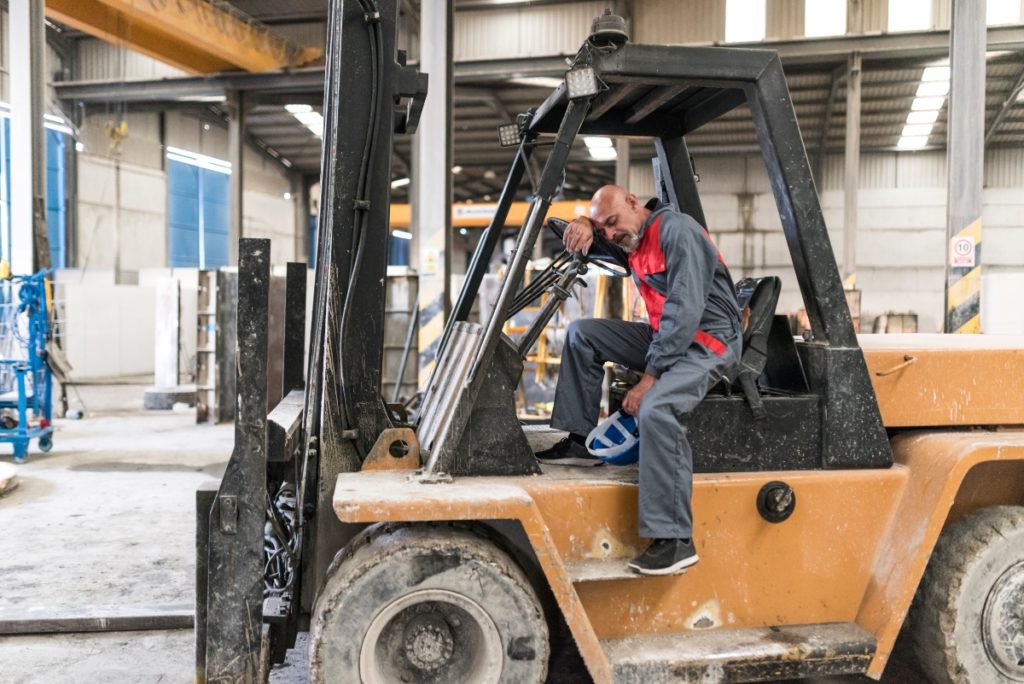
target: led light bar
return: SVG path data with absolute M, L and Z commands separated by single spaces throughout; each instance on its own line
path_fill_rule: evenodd
M 569 99 L 577 99 L 594 96 L 601 90 L 595 70 L 591 67 L 579 67 L 566 72 L 565 79 Z
M 513 123 L 499 125 L 497 129 L 498 133 L 499 145 L 502 147 L 507 147 L 518 146 L 520 142 L 520 130 L 518 125 Z

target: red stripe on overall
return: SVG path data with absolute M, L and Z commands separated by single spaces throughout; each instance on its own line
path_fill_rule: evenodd
M 665 256 L 660 246 L 660 225 L 662 216 L 658 215 L 647 228 L 636 250 L 628 256 L 630 267 L 639 280 L 639 289 L 646 306 L 650 324 L 655 331 L 659 330 L 666 297 L 648 283 L 648 278 L 652 275 L 667 271 Z M 725 344 L 705 331 L 699 329 L 694 340 L 718 356 L 723 356 L 726 350 Z M 715 246 L 719 262 L 725 267 L 725 260 Z M 705 237 L 714 245 L 707 230 L 704 229 Z

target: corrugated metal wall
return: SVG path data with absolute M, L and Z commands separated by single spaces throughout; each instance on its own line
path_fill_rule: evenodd
M 599 2 L 577 2 L 545 6 L 458 12 L 454 18 L 454 38 L 453 53 L 455 61 L 467 61 L 558 54 L 574 54 L 589 33 L 592 20 L 602 13 L 608 3 Z
M 872 153 L 862 155 L 858 248 L 858 280 L 863 293 L 864 322 L 881 313 L 913 311 L 919 315 L 922 332 L 939 331 L 942 321 L 946 235 L 946 155 L 942 152 Z M 699 188 L 710 232 L 727 259 L 736 278 L 772 273 L 784 280 L 780 310 L 793 312 L 803 306 L 763 162 L 758 155 L 698 156 L 695 161 L 700 180 Z M 1024 272 L 1024 149 L 991 150 L 986 157 L 986 186 L 984 198 L 985 273 Z M 843 155 L 828 155 L 820 194 L 823 212 L 839 262 L 843 230 Z M 653 195 L 653 174 L 649 164 L 634 164 L 630 174 L 631 190 L 642 196 Z
M 725 40 L 725 0 L 689 0 L 682 2 L 675 0 L 636 0 L 634 11 L 633 41 L 641 43 L 668 44 L 699 43 Z
M 985 188 L 1024 188 L 1024 148 L 1009 148 L 1007 149 L 991 149 L 986 151 L 985 178 Z M 1024 220 L 1021 220 L 1022 228 L 1024 228 Z
M 88 38 L 80 40 L 78 55 L 78 80 L 149 79 L 183 76 L 185 72 L 142 54 L 95 39 Z
M 781 40 L 790 39 L 802 36 L 804 31 L 804 0 L 767 0 L 766 11 L 766 39 L 771 40 Z

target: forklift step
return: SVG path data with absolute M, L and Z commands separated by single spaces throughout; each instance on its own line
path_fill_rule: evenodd
M 643 577 L 628 568 L 629 558 L 611 558 L 607 559 L 589 559 L 565 564 L 569 575 L 574 583 L 635 579 Z
M 744 682 L 819 676 L 864 673 L 877 649 L 874 637 L 854 623 L 823 623 L 816 624 L 774 627 L 711 630 L 613 639 L 601 642 L 613 671 L 614 680 L 621 683 L 632 682 L 648 684 L 687 681 Z

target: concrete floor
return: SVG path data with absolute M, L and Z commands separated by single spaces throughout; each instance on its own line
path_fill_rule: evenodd
M 106 610 L 191 608 L 194 590 L 194 492 L 201 482 L 220 475 L 232 448 L 232 426 L 195 426 L 193 412 L 143 412 L 141 386 L 79 387 L 86 415 L 81 421 L 58 420 L 52 453 L 40 454 L 34 444 L 27 463 L 19 467 L 20 486 L 0 498 L 0 529 L 5 534 L 0 566 L 3 588 L 0 594 L 0 616 L 79 614 Z M 0 637 L 0 680 L 3 684 L 105 682 L 116 683 L 193 682 L 193 636 L 189 630 L 45 636 Z M 297 684 L 307 679 L 299 650 L 294 661 L 274 672 L 274 684 Z M 924 681 L 911 665 L 897 661 L 883 681 L 894 684 Z M 871 681 L 860 676 L 816 680 L 815 684 L 850 684 Z M 583 673 L 567 672 L 553 676 L 553 682 L 587 681 Z M 0 444 L 0 460 L 9 460 L 10 446 Z

